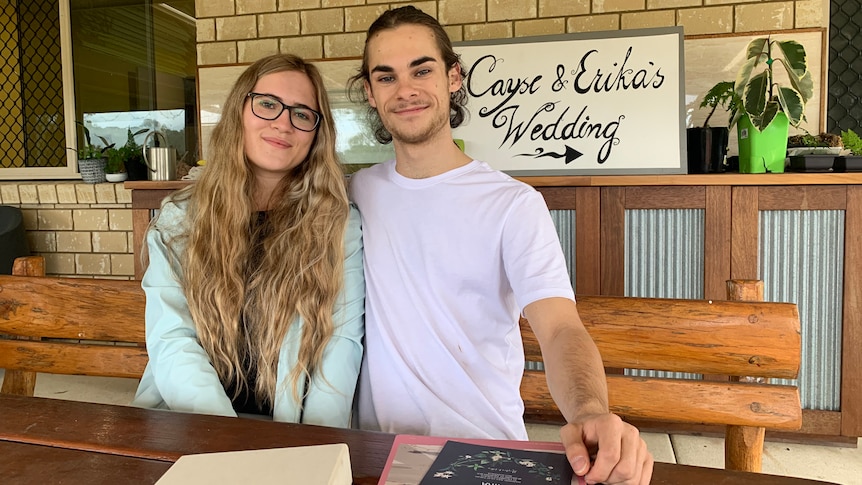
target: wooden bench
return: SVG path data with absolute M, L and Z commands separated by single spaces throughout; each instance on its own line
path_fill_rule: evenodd
M 56 374 L 141 378 L 148 359 L 145 347 L 145 297 L 139 281 L 96 279 L 81 279 L 44 277 L 44 265 L 41 257 L 26 257 L 16 259 L 12 276 L 0 274 L 0 336 L 11 336 L 16 338 L 0 338 L 0 367 L 6 370 L 1 393 L 33 396 L 36 372 Z
M 578 306 L 581 317 L 600 350 L 606 367 L 640 369 L 746 377 L 749 382 L 726 382 L 608 375 L 610 409 L 626 418 L 685 423 L 728 425 L 726 468 L 760 472 L 764 428 L 793 431 L 801 426 L 801 405 L 796 387 L 763 384 L 761 378 L 796 378 L 800 362 L 800 327 L 796 305 L 784 303 L 680 300 L 620 297 L 578 296 Z M 139 282 L 16 276 L 0 276 L 0 334 L 36 340 L 0 339 L 0 367 L 7 370 L 2 392 L 32 396 L 36 372 L 140 378 L 147 362 L 144 319 L 145 299 Z M 562 419 L 548 392 L 544 371 L 526 371 L 521 387 L 528 421 L 558 422 Z M 540 348 L 526 321 L 521 322 L 527 361 L 541 362 Z M 103 342 L 121 342 L 127 345 L 107 345 Z M 18 274 L 31 274 L 39 271 L 25 270 Z
M 723 381 L 608 375 L 609 403 L 611 410 L 629 420 L 700 424 L 726 425 L 725 466 L 729 469 L 761 472 L 764 429 L 798 430 L 803 422 L 799 392 L 795 386 L 766 384 L 766 378 L 796 379 L 801 357 L 801 336 L 798 312 L 796 304 L 755 301 L 718 301 L 596 296 L 578 296 L 579 314 L 599 349 L 606 367 L 703 374 L 709 376 L 738 376 Z M 562 416 L 550 396 L 544 370 L 527 370 L 520 386 L 525 406 L 525 419 L 529 422 L 562 422 Z M 729 294 L 762 300 L 762 281 L 729 281 Z M 539 345 L 527 322 L 522 319 L 521 328 L 527 362 L 542 362 Z

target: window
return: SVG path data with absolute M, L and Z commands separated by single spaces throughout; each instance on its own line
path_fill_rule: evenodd
M 144 0 L 21 0 L 0 6 L 1 62 L 6 64 L 0 71 L 0 148 L 15 155 L 0 158 L 0 179 L 77 178 L 75 151 L 67 148 L 83 142 L 83 132 L 76 124 L 76 119 L 89 128 L 94 143 L 100 136 L 117 145 L 125 143 L 128 130 L 137 131 L 142 128 L 159 131 L 167 136 L 168 144 L 193 161 L 198 157 L 195 78 L 196 74 L 194 0 L 159 2 Z

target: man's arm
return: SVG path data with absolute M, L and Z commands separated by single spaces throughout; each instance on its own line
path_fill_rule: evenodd
M 548 298 L 533 302 L 525 307 L 524 312 L 541 347 L 550 393 L 568 424 L 561 431 L 561 437 L 568 457 L 576 474 L 586 477 L 587 483 L 626 484 L 648 484 L 652 473 L 653 459 L 635 428 L 609 412 L 606 379 L 600 353 L 580 320 L 575 302 L 565 298 Z M 595 462 L 590 465 L 589 454 L 596 454 Z

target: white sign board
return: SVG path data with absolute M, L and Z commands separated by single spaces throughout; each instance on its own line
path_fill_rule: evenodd
M 469 117 L 454 132 L 454 137 L 464 140 L 466 153 L 512 175 L 641 174 L 686 174 L 685 151 L 683 31 L 681 27 L 664 28 L 458 43 L 455 47 L 468 71 L 467 81 Z

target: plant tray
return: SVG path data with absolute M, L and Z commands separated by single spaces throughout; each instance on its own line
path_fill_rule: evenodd
M 798 155 L 790 157 L 790 170 L 796 172 L 823 172 L 832 171 L 836 156 L 831 154 L 808 154 L 806 155 Z
M 835 158 L 834 169 L 837 172 L 858 172 L 862 171 L 862 156 L 857 156 L 841 156 Z

